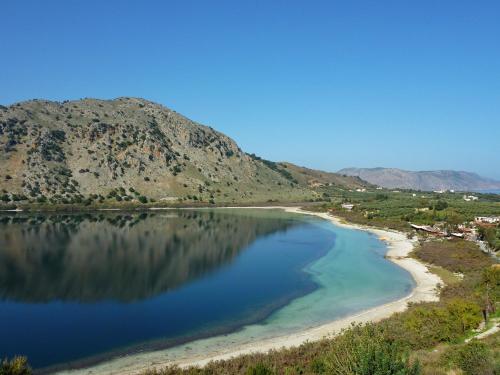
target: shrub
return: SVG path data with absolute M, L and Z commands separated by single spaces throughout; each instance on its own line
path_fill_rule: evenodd
M 66 132 L 65 134 L 64 130 L 53 130 L 50 132 L 50 136 L 54 139 L 58 141 L 63 142 L 66 140 Z
M 463 371 L 467 375 L 492 375 L 495 373 L 490 351 L 487 345 L 476 340 L 473 340 L 466 344 L 458 347 L 453 347 L 443 354 L 443 362 L 451 368 L 458 368 Z
M 467 332 L 476 327 L 482 320 L 481 310 L 477 304 L 461 298 L 454 298 L 445 305 L 422 304 L 411 309 L 400 315 L 395 319 L 388 321 L 388 329 L 394 337 L 404 337 L 404 341 L 414 349 L 418 349 L 429 348 L 443 342 L 453 342 L 463 337 Z
M 469 331 L 475 328 L 479 325 L 482 320 L 482 316 L 480 307 L 476 304 L 465 300 L 456 298 L 447 303 L 446 307 L 451 319 L 457 325 L 457 329 L 460 333 L 464 334 Z
M 172 170 L 174 176 L 175 176 L 181 172 L 182 172 L 182 168 L 178 165 L 175 165 Z
M 438 211 L 441 211 L 447 208 L 448 207 L 448 203 L 446 201 L 442 200 L 438 200 L 436 204 L 434 205 L 434 209 Z
M 484 269 L 481 276 L 481 280 L 476 289 L 480 296 L 482 296 L 482 303 L 487 319 L 489 314 L 496 311 L 496 306 L 500 300 L 500 269 L 497 265 L 493 265 L 489 267 Z
M 31 375 L 32 371 L 27 361 L 27 357 L 15 357 L 11 360 L 5 359 L 0 363 L 0 375 Z
M 401 345 L 387 337 L 381 328 L 373 324 L 369 324 L 364 326 L 357 326 L 345 331 L 343 335 L 333 342 L 324 358 L 324 368 L 326 373 L 334 375 L 354 374 L 359 375 L 392 375 L 416 375 L 420 374 L 420 367 L 418 362 L 410 363 L 408 359 L 407 350 Z M 319 367 L 318 362 L 315 367 Z
M 252 366 L 247 369 L 246 375 L 271 375 L 275 373 L 267 366 L 262 363 L 259 363 L 258 365 Z
M 139 202 L 143 203 L 144 204 L 148 202 L 147 198 L 144 196 L 142 195 L 138 197 Z

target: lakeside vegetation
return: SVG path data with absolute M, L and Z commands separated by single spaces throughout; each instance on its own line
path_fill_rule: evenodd
M 363 192 L 351 191 L 323 187 L 318 190 L 325 201 L 314 208 L 319 211 L 329 211 L 335 215 L 353 223 L 384 228 L 388 228 L 406 232 L 413 231 L 409 224 L 437 226 L 449 232 L 456 231 L 459 225 L 473 221 L 476 216 L 500 216 L 500 195 L 492 194 L 476 194 L 478 201 L 465 201 L 462 193 L 436 193 L 413 191 L 401 191 L 397 192 L 376 190 Z M 478 228 L 479 239 L 486 241 L 491 249 L 496 251 L 500 250 L 500 227 L 496 226 Z M 353 204 L 352 210 L 342 209 L 342 204 Z
M 362 192 L 338 190 L 321 189 L 326 202 L 319 206 L 318 210 L 332 210 L 336 215 L 356 223 L 407 231 L 412 229 L 408 226 L 408 222 L 431 225 L 441 222 L 452 227 L 467 221 L 473 220 L 475 216 L 500 215 L 500 195 L 488 194 L 477 194 L 479 200 L 472 202 L 463 200 L 463 193 L 439 193 L 404 191 L 399 192 L 381 191 Z M 350 203 L 354 205 L 352 211 L 348 211 L 341 208 L 341 203 Z

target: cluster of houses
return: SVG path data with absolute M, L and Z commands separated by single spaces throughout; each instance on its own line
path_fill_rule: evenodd
M 432 226 L 426 225 L 422 225 L 410 224 L 410 226 L 414 229 L 418 231 L 421 231 L 435 236 L 442 237 L 448 237 L 448 233 L 437 225 Z
M 422 225 L 410 224 L 413 229 L 424 232 L 437 237 L 452 237 L 459 238 L 471 241 L 478 241 L 478 227 L 492 227 L 496 226 L 500 224 L 500 216 L 478 216 L 480 217 L 475 217 L 474 221 L 469 223 L 468 225 L 464 224 L 459 224 L 454 232 L 448 232 L 443 228 L 438 225 L 431 226 L 427 225 Z
M 484 226 L 495 226 L 499 224 L 500 224 L 500 216 L 478 216 L 480 217 L 476 217 L 474 221 L 477 225 Z

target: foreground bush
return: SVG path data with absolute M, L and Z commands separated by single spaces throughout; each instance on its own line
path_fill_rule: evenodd
M 15 357 L 11 360 L 5 359 L 0 363 L 0 375 L 31 375 L 32 371 L 28 364 L 26 357 Z
M 272 369 L 265 365 L 261 363 L 260 363 L 255 366 L 249 367 L 246 373 L 246 375 L 272 375 L 275 373 Z
M 486 344 L 473 339 L 472 341 L 464 345 L 450 348 L 443 356 L 444 365 L 452 369 L 457 368 L 463 371 L 467 375 L 492 375 L 496 373 L 491 353 L 491 351 Z
M 425 303 L 414 306 L 402 313 L 397 314 L 390 318 L 380 323 L 380 325 L 385 327 L 387 335 L 414 350 L 430 348 L 441 343 L 450 343 L 457 342 L 473 329 L 477 328 L 482 320 L 482 313 L 480 308 L 476 303 L 460 298 L 455 298 L 439 303 Z
M 408 351 L 404 346 L 397 342 L 388 338 L 385 334 L 383 328 L 374 324 L 367 324 L 369 325 L 355 327 L 348 330 L 336 340 L 334 340 L 323 360 L 324 365 L 318 373 L 337 375 L 348 375 L 352 374 L 359 375 L 416 375 L 420 374 L 420 368 L 418 362 L 410 363 L 408 356 Z

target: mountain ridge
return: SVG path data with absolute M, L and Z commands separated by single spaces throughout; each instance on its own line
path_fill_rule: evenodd
M 483 177 L 478 174 L 473 172 L 449 170 L 411 171 L 394 168 L 374 167 L 376 168 L 345 168 L 338 171 L 339 174 L 350 176 L 356 176 L 372 184 L 391 189 L 398 188 L 428 191 L 445 190 L 470 191 L 475 191 L 493 189 L 500 189 L 500 182 L 490 178 Z

